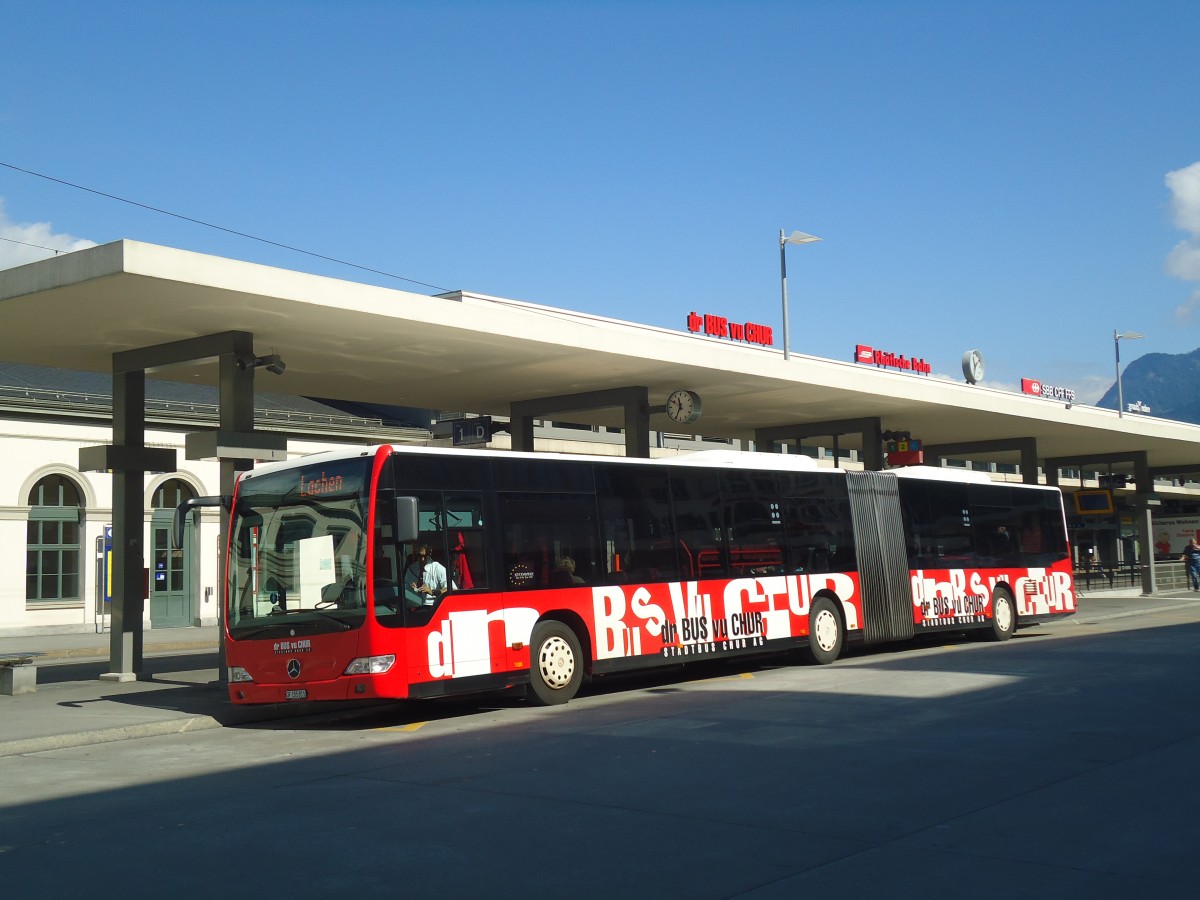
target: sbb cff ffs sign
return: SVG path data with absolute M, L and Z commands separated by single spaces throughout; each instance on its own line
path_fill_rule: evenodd
M 1022 392 L 1029 395 L 1040 396 L 1044 398 L 1074 402 L 1075 398 L 1075 393 L 1073 389 L 1047 384 L 1036 379 L 1022 378 Z

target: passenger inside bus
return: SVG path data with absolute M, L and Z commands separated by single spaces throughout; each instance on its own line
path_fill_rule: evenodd
M 556 566 L 550 576 L 550 587 L 567 587 L 585 583 L 584 579 L 576 575 L 576 563 L 572 557 L 564 555 L 556 559 Z

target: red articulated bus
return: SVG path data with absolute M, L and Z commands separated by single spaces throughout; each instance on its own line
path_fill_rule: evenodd
M 908 640 L 923 632 L 976 630 L 1001 642 L 1022 626 L 1075 612 L 1076 602 L 1061 493 L 1053 487 L 994 483 L 981 474 L 921 466 L 876 473 L 823 469 L 804 456 L 712 451 L 659 460 L 383 446 L 263 466 L 240 476 L 233 498 L 197 498 L 191 506 L 224 503 L 230 510 L 230 542 L 223 600 L 230 698 L 237 703 L 428 697 L 522 686 L 537 704 L 561 704 L 575 696 L 585 677 L 668 664 L 800 648 L 819 664 L 833 663 L 847 641 L 871 644 Z M 190 507 L 180 506 L 177 527 Z

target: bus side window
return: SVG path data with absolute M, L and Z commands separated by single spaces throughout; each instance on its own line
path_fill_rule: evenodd
M 485 556 L 485 549 L 487 545 L 482 496 L 481 492 L 446 492 L 444 499 L 444 515 L 448 552 L 445 562 L 449 575 L 457 590 L 479 589 L 488 587 L 488 569 Z
M 975 563 L 975 542 L 973 538 L 971 512 L 966 484 L 934 482 L 901 479 L 899 486 L 902 510 L 912 541 L 910 567 L 958 568 Z
M 687 565 L 690 560 L 690 570 L 684 573 L 687 577 L 700 578 L 722 577 L 727 573 L 728 557 L 720 485 L 716 472 L 681 468 L 671 470 L 670 478 L 676 533 L 681 545 L 681 564 Z
M 775 472 L 726 472 L 721 473 L 721 491 L 725 506 L 725 519 L 728 530 L 730 566 L 734 575 L 744 576 L 784 573 L 784 532 L 779 499 L 779 487 Z
M 595 498 L 590 494 L 530 493 L 507 492 L 500 495 L 503 520 L 503 569 L 506 581 L 505 587 L 510 590 L 533 589 L 580 583 L 561 576 L 561 560 L 569 557 L 575 564 L 573 574 L 587 584 L 598 583 L 601 557 L 599 550 Z
M 1019 554 L 1016 532 L 1010 497 L 1012 490 L 1006 485 L 981 485 L 971 484 L 968 488 L 972 533 L 977 565 L 992 566 L 1012 564 Z
M 596 489 L 600 512 L 604 556 L 601 578 L 608 583 L 673 580 L 679 577 L 681 549 L 674 535 L 668 477 L 665 470 L 600 464 L 596 466 Z
M 804 573 L 848 572 L 856 569 L 857 561 L 850 505 L 844 479 L 838 476 L 819 473 L 781 473 L 782 513 L 785 528 L 789 572 Z

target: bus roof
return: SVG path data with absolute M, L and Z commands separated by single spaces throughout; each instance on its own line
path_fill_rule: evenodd
M 614 463 L 641 465 L 757 469 L 762 470 L 843 473 L 844 469 L 822 467 L 810 457 L 799 454 L 784 454 L 719 449 L 696 451 L 677 456 L 646 459 L 617 456 L 573 454 L 544 451 L 533 452 L 490 449 L 470 449 L 401 445 L 374 445 L 329 451 L 261 465 L 245 473 L 243 477 L 249 478 L 302 465 L 309 466 L 358 457 L 373 457 L 381 447 L 386 446 L 396 455 L 462 456 L 468 454 L 497 459 L 524 459 Z M 926 466 L 906 466 L 885 471 L 900 478 L 930 480 L 957 483 L 993 483 L 986 473 L 954 468 Z M 1042 485 L 1018 484 L 1023 487 L 1047 487 Z
M 920 466 L 907 466 L 893 469 L 889 471 L 901 478 L 912 479 L 933 480 L 946 482 L 959 483 L 1002 484 L 1005 482 L 995 482 L 986 473 L 970 470 L 946 467 Z M 1011 486 L 1026 488 L 1037 488 L 1058 491 L 1058 487 L 1043 485 L 1028 484 L 1021 482 L 1011 482 Z
M 705 466 L 723 468 L 748 468 L 795 471 L 817 471 L 822 469 L 811 457 L 797 454 L 783 454 L 748 451 L 722 450 L 706 450 L 693 452 L 666 460 L 672 465 Z M 823 471 L 841 471 L 833 469 L 827 469 Z
M 249 477 L 288 469 L 299 465 L 308 466 L 360 457 L 373 457 L 382 446 L 388 446 L 395 455 L 426 455 L 462 457 L 467 454 L 496 459 L 565 460 L 583 462 L 617 462 L 636 465 L 662 466 L 667 465 L 706 466 L 722 468 L 752 468 L 789 471 L 842 471 L 837 469 L 824 469 L 809 457 L 797 454 L 782 454 L 728 450 L 706 450 L 690 452 L 677 456 L 648 459 L 602 455 L 561 453 L 546 451 L 529 452 L 494 449 L 466 449 L 447 447 L 430 447 L 406 445 L 374 445 L 321 452 L 278 462 L 265 463 L 244 474 Z

